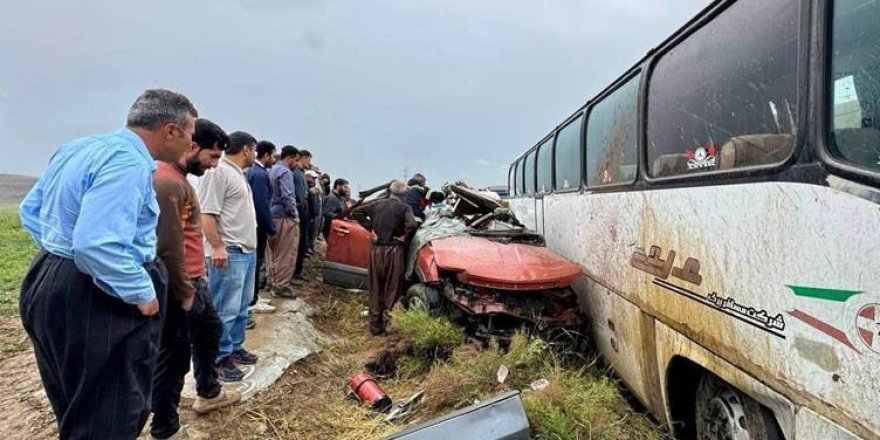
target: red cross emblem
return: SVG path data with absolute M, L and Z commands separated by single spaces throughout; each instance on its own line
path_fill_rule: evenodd
M 859 310 L 856 320 L 856 327 L 860 338 L 866 345 L 869 349 L 880 354 L 880 304 L 867 304 Z

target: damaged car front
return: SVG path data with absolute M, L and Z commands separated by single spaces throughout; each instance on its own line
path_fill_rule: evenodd
M 461 186 L 450 186 L 444 189 L 452 201 L 444 212 L 426 221 L 414 236 L 408 251 L 406 276 L 409 286 L 404 297 L 406 307 L 422 309 L 432 314 L 447 314 L 470 323 L 478 335 L 503 337 L 526 322 L 541 327 L 577 327 L 582 321 L 571 284 L 582 275 L 579 267 L 544 247 L 543 237 L 525 228 L 499 200 Z M 368 253 L 370 243 L 355 243 L 358 237 L 369 237 L 355 230 L 361 226 L 342 215 L 332 223 L 325 266 L 325 282 L 363 288 L 363 284 L 333 282 L 343 279 L 332 271 L 341 267 L 340 261 L 333 261 L 334 256 L 353 254 L 334 249 L 341 245 L 360 246 Z

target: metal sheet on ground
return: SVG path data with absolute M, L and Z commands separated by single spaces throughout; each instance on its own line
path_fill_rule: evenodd
M 384 440 L 437 440 L 458 439 L 463 440 L 470 439 L 493 440 L 528 440 L 530 436 L 528 420 L 518 391 L 512 391 L 500 395 L 481 403 L 471 406 L 384 438 Z

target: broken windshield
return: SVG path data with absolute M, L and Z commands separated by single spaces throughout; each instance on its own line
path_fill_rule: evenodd
M 832 133 L 831 152 L 835 157 L 869 170 L 880 171 L 880 27 L 876 26 L 880 18 L 880 0 L 839 0 L 834 2 L 832 45 L 832 97 L 831 113 Z

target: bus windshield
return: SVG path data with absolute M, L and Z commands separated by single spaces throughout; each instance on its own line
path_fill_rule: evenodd
M 831 114 L 832 138 L 830 144 L 831 154 L 839 159 L 872 171 L 880 171 L 880 25 L 880 0 L 836 0 L 833 7 L 832 60 L 832 83 Z

